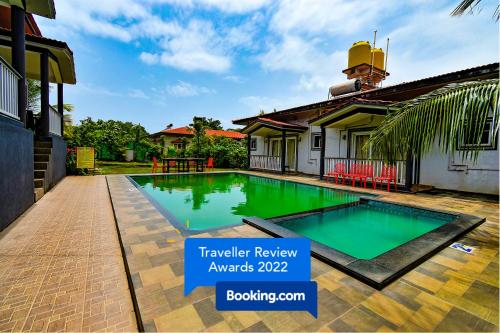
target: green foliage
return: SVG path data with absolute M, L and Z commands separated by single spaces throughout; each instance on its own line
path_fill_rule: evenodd
M 27 84 L 27 110 L 30 110 L 34 112 L 38 111 L 40 106 L 40 98 L 41 86 L 40 81 L 29 79 L 28 78 L 26 82 Z
M 201 117 L 194 117 L 193 120 L 194 122 L 196 118 L 197 119 L 196 121 L 202 124 L 203 127 L 207 129 L 222 130 L 222 125 L 220 121 L 211 118 Z
M 176 157 L 177 155 L 177 150 L 172 146 L 168 146 L 167 149 L 166 154 L 165 152 L 166 157 Z
M 438 147 L 445 153 L 457 151 L 464 138 L 468 138 L 468 142 L 476 143 L 473 148 L 459 151 L 462 158 L 472 158 L 475 162 L 482 148 L 479 144 L 488 118 L 492 118 L 493 128 L 494 133 L 498 133 L 500 124 L 498 90 L 499 92 L 499 79 L 490 79 L 492 80 L 473 81 L 451 84 L 418 97 L 412 100 L 395 105 L 396 111 L 390 111 L 380 126 L 372 132 L 370 138 L 363 148 L 368 149 L 372 145 L 372 151 L 379 153 L 389 161 L 393 161 L 396 156 L 405 156 L 409 153 L 416 155 L 423 155 L 431 150 L 437 137 Z
M 206 137 L 200 148 L 200 153 L 198 153 L 198 146 L 193 142 L 186 147 L 185 156 L 189 157 L 196 156 L 206 158 L 213 157 L 215 166 L 219 168 L 243 168 L 246 166 L 247 158 L 246 140 L 238 141 L 222 136 L 217 136 L 213 137 Z
M 160 156 L 161 146 L 152 142 L 143 126 L 129 122 L 124 122 L 112 120 L 105 121 L 101 120 L 94 121 L 90 117 L 82 120 L 80 125 L 76 126 L 69 125 L 65 129 L 65 138 L 69 147 L 86 146 L 96 147 L 97 158 L 104 160 L 115 161 L 123 160 L 126 149 L 133 149 L 137 152 L 141 152 L 141 159 L 150 159 L 152 155 Z
M 195 156 L 200 157 L 204 154 L 202 152 L 207 145 L 207 138 L 205 134 L 206 122 L 206 117 L 194 117 L 193 122 L 188 126 L 193 130 L 194 136 L 191 145 L 190 153 L 195 153 L 191 156 Z

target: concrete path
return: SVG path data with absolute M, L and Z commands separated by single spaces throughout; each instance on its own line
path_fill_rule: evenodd
M 0 233 L 0 331 L 136 331 L 137 327 L 115 225 L 112 209 L 104 176 L 87 177 L 67 177 L 8 228 Z

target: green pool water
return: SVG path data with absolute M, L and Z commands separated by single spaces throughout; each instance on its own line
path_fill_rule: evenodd
M 433 230 L 453 220 L 455 216 L 444 214 L 434 214 L 429 211 L 424 212 L 410 207 L 397 208 L 393 205 L 378 204 L 378 205 L 361 204 L 359 205 L 307 216 L 306 217 L 280 222 L 279 225 L 308 238 L 359 259 L 371 259 L 407 242 Z
M 355 193 L 344 191 L 338 191 L 326 188 L 267 178 L 237 173 L 220 173 L 218 174 L 200 174 L 157 176 L 133 176 L 132 179 L 162 207 L 175 217 L 178 223 L 182 223 L 185 228 L 193 230 L 202 230 L 242 223 L 242 217 L 255 216 L 262 218 L 269 218 L 358 201 L 360 196 Z

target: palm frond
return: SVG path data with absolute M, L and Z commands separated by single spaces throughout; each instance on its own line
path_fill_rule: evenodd
M 474 10 L 480 4 L 482 0 L 462 0 L 457 6 L 451 13 L 451 16 L 460 16 L 466 13 L 466 12 L 470 14 L 474 12 Z M 500 5 L 497 5 L 496 9 L 493 16 L 497 21 L 500 19 Z
M 393 161 L 398 158 L 405 157 L 410 153 L 418 156 L 427 154 L 436 144 L 443 153 L 459 151 L 463 158 L 472 158 L 475 162 L 479 153 L 482 149 L 480 145 L 483 132 L 487 123 L 491 120 L 494 133 L 493 140 L 495 141 L 499 128 L 499 79 L 473 81 L 454 83 L 420 96 L 412 100 L 392 105 L 394 111 L 390 111 L 380 126 L 371 133 L 370 138 L 363 148 L 368 150 L 371 145 L 373 151 L 383 155 L 387 161 Z M 470 149 L 458 150 L 465 138 L 471 143 Z

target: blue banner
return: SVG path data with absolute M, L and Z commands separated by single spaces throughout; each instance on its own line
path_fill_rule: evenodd
M 305 238 L 189 238 L 185 240 L 184 259 L 185 280 L 184 285 L 184 294 L 187 295 L 198 286 L 213 286 L 220 281 L 309 281 L 311 272 L 310 241 Z
M 237 281 L 219 282 L 216 285 L 216 310 L 222 311 L 307 311 L 317 318 L 317 283 L 314 281 L 275 281 L 271 282 Z

